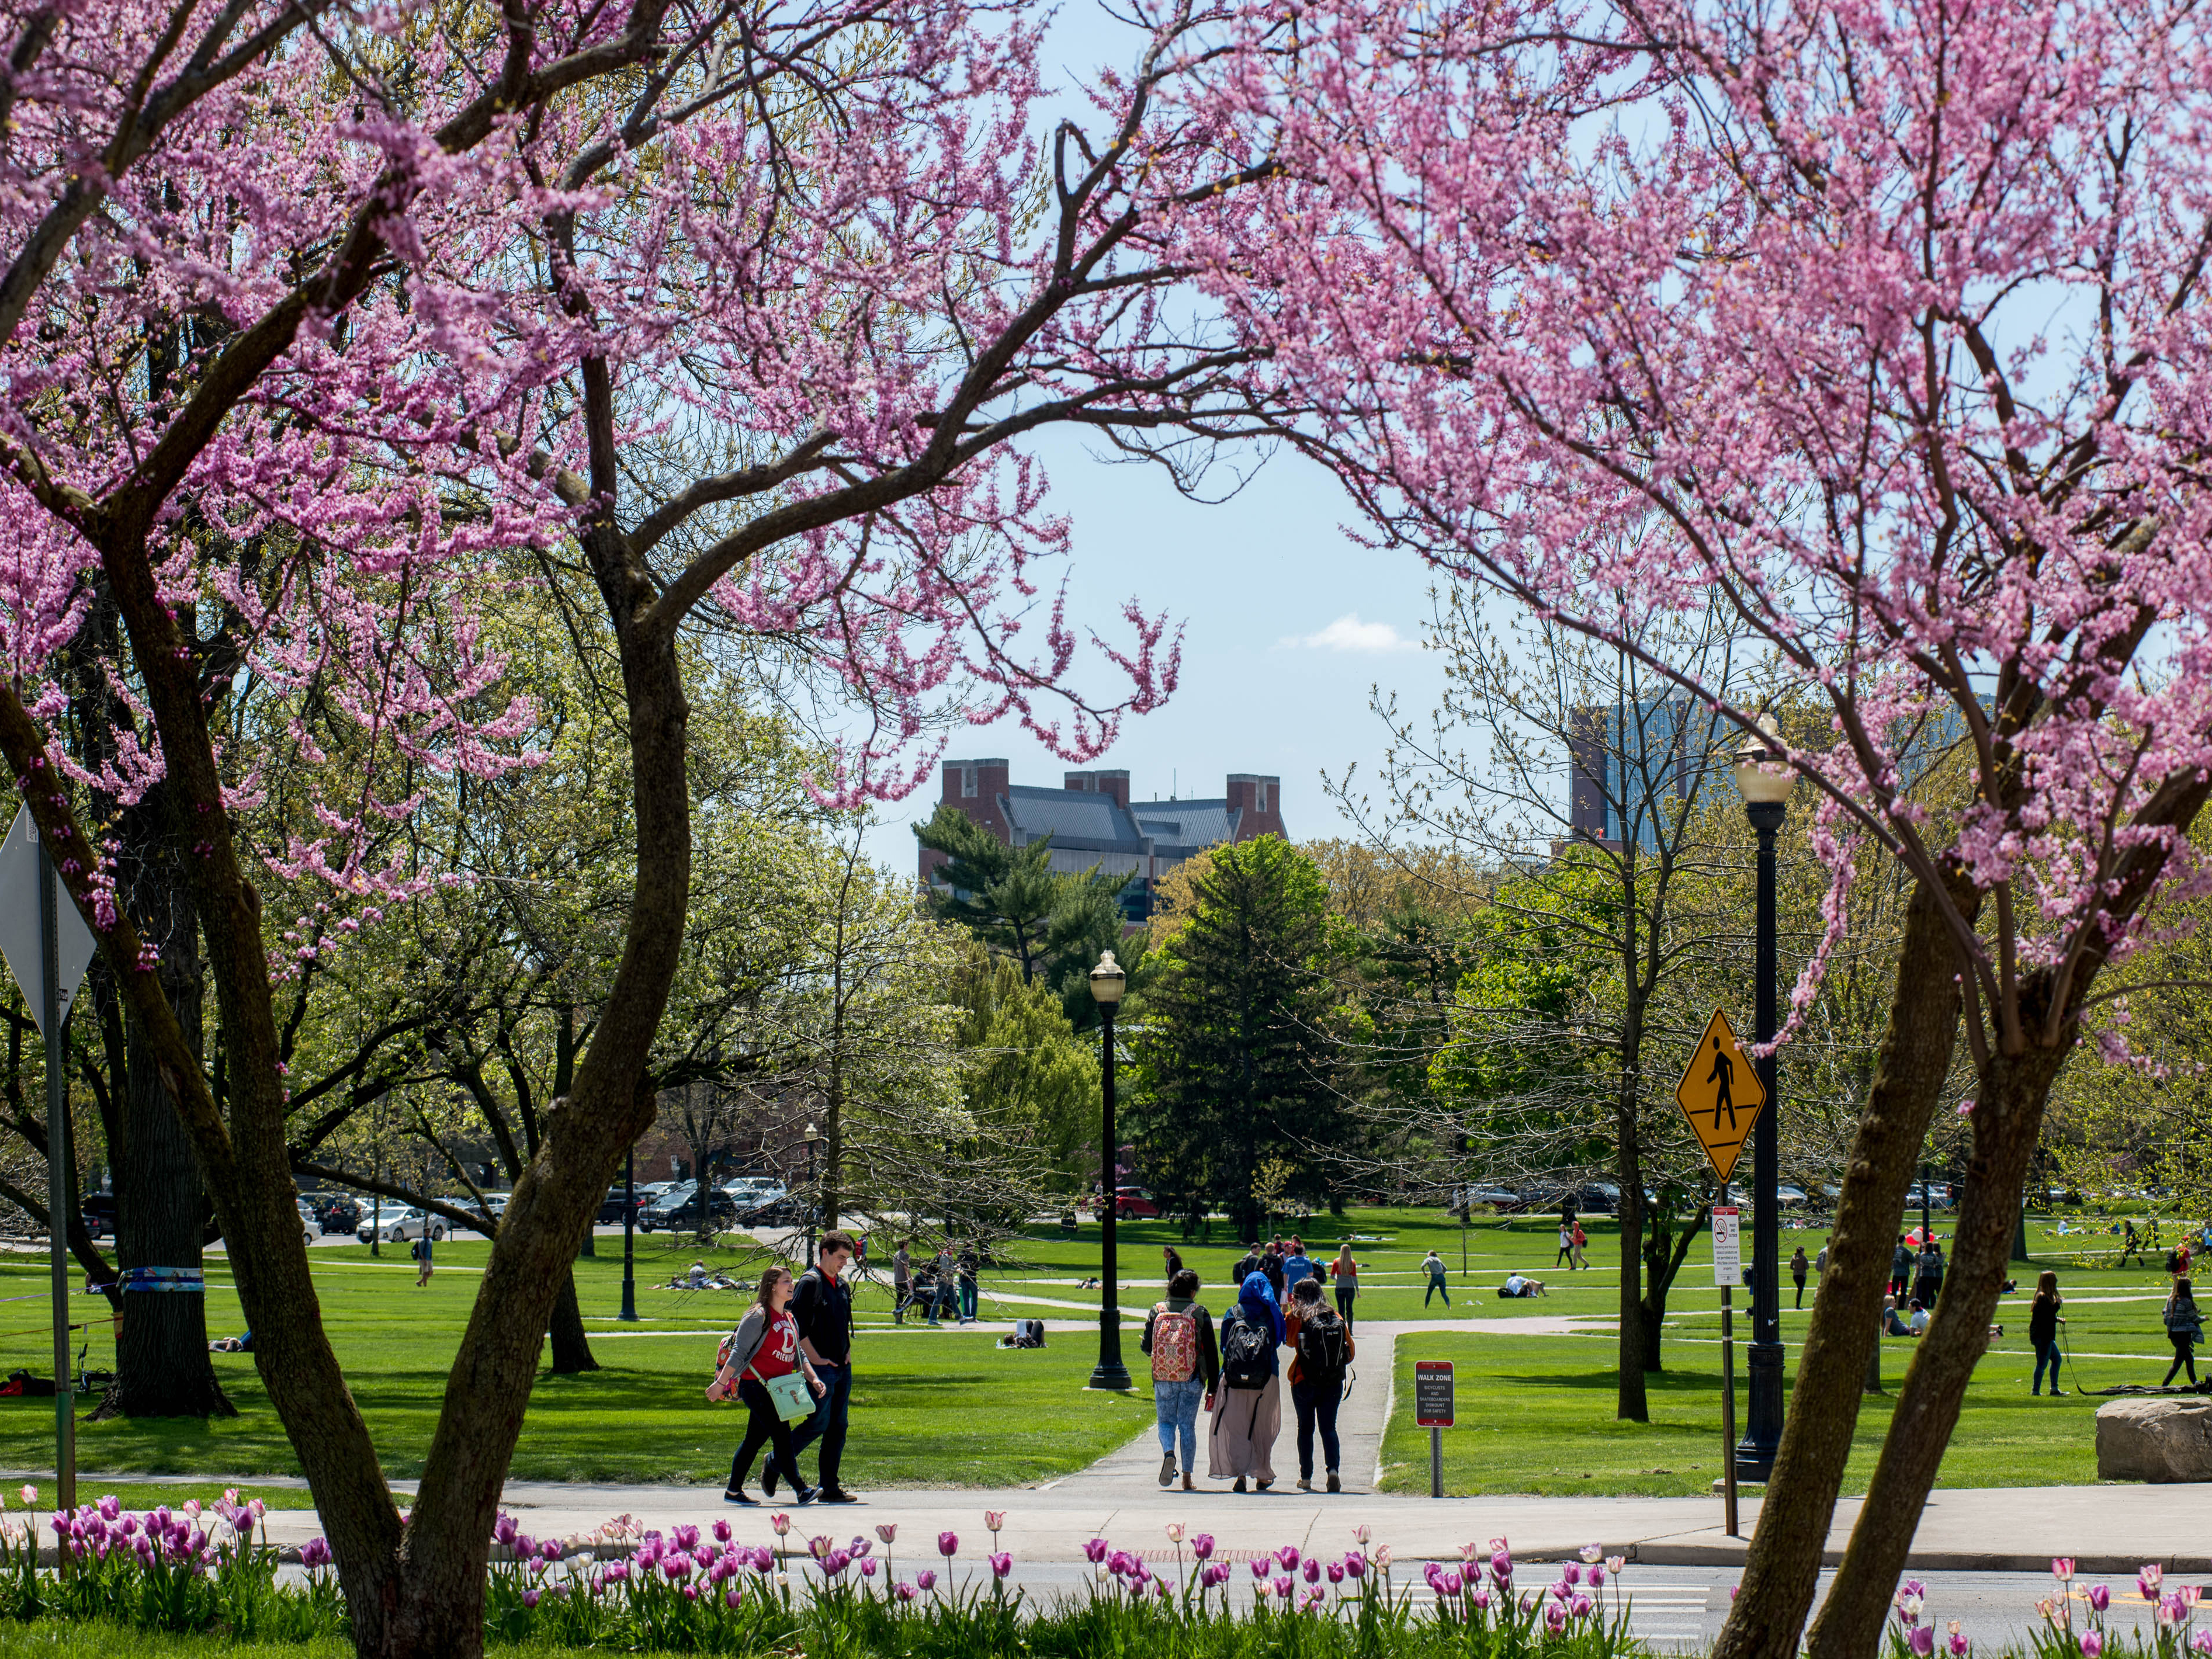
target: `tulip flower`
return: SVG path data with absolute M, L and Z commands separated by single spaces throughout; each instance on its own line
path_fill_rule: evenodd
M 1607 1558 L 1604 1565 L 1608 1574 L 1618 1578 L 1626 1564 L 1625 1555 L 1616 1554 Z
M 1194 1558 L 1202 1563 L 1211 1558 L 1216 1547 L 1216 1540 L 1211 1534 L 1199 1533 L 1191 1539 L 1191 1546 Z
M 774 1531 L 780 1536 L 787 1535 L 792 1527 L 791 1517 L 787 1514 L 778 1513 L 772 1516 L 771 1523 Z
M 1908 1643 L 1911 1652 L 1922 1659 L 1932 1654 L 1935 1645 L 1936 1633 L 1932 1626 L 1917 1626 L 1909 1635 Z
M 2101 1632 L 2094 1629 L 2083 1632 L 2080 1638 L 2081 1650 L 2086 1659 L 2099 1659 L 2104 1650 L 2105 1643 Z
M 1102 1538 L 1092 1538 L 1085 1545 L 1085 1553 L 1087 1560 L 1095 1565 L 1106 1560 L 1110 1548 L 1109 1541 Z
M 922 1591 L 929 1591 L 933 1589 L 937 1582 L 937 1576 L 933 1570 L 923 1570 L 917 1574 L 916 1582 Z
M 2150 1562 L 2138 1570 L 2138 1590 L 2142 1599 L 2148 1601 L 2156 1599 L 2163 1579 L 2162 1567 L 2158 1564 Z
M 897 1523 L 878 1523 L 874 1529 L 878 1540 L 888 1546 L 895 1542 L 897 1531 Z
M 956 1554 L 959 1547 L 959 1541 L 956 1534 L 948 1530 L 940 1533 L 938 1537 L 937 1546 L 940 1553 L 949 1560 Z
M 2088 1601 L 2092 1608 L 2099 1613 L 2106 1612 L 2109 1607 L 2111 1601 L 2111 1591 L 2108 1586 L 2102 1584 L 2092 1586 L 2088 1592 Z
M 863 1577 L 872 1579 L 877 1573 L 880 1563 L 872 1558 L 864 1558 L 860 1560 L 860 1570 Z
M 994 1577 L 1003 1580 L 1010 1574 L 1012 1566 L 1011 1553 L 989 1553 L 987 1558 Z
M 1273 1580 L 1274 1591 L 1279 1597 L 1287 1600 L 1291 1595 L 1295 1587 L 1295 1581 L 1287 1576 L 1278 1576 Z
M 1322 1565 L 1317 1559 L 1309 1558 L 1304 1561 L 1301 1570 L 1303 1575 L 1309 1583 L 1317 1583 L 1322 1574 Z
M 1252 1575 L 1255 1579 L 1264 1581 L 1268 1576 L 1270 1569 L 1269 1559 L 1263 1556 L 1254 1560 L 1249 1564 Z
M 1178 1522 L 1167 1523 L 1164 1529 L 1166 1535 L 1170 1542 L 1180 1545 L 1184 1540 L 1186 1528 L 1183 1523 Z
M 896 1593 L 901 1602 L 912 1602 L 917 1593 L 913 1584 L 902 1581 L 896 1587 Z
M 1464 1587 L 1464 1582 L 1461 1574 L 1457 1571 L 1447 1571 L 1442 1577 L 1441 1593 L 1446 1596 L 1455 1597 L 1461 1594 Z
M 1555 1601 L 1546 1605 L 1544 1614 L 1544 1621 L 1547 1632 L 1555 1637 L 1564 1632 L 1567 1624 L 1567 1616 L 1565 1608 Z
M 1486 1585 L 1477 1585 L 1473 1591 L 1470 1599 L 1474 1608 L 1479 1612 L 1486 1612 L 1492 1604 L 1492 1597 L 1491 1589 Z
M 1589 1617 L 1594 1610 L 1595 1603 L 1587 1594 L 1577 1593 L 1567 1604 L 1571 1617 L 1578 1620 Z
M 1606 1568 L 1601 1565 L 1594 1565 L 1589 1568 L 1586 1576 L 1586 1581 L 1592 1589 L 1601 1589 L 1606 1578 Z
M 2198 1654 L 2212 1654 L 2212 1628 L 2197 1630 L 2191 1639 L 2191 1647 L 2192 1651 Z
M 19 1494 L 21 1502 L 28 1507 L 37 1502 L 39 1489 L 35 1485 L 27 1484 L 20 1488 Z
M 1596 1544 L 1589 1544 L 1582 1547 L 1578 1553 L 1583 1563 L 1594 1563 L 1599 1561 L 1603 1554 L 1602 1546 Z
M 1005 1522 L 1005 1511 L 984 1511 L 984 1522 L 988 1530 L 995 1535 L 1003 1528 Z
M 540 1591 L 534 1587 L 525 1591 L 521 1599 L 526 1608 L 535 1609 L 540 1601 Z
M 1358 1549 L 1346 1553 L 1343 1565 L 1347 1576 L 1356 1581 L 1361 1579 L 1365 1573 L 1367 1563 L 1365 1558 Z
M 1386 1543 L 1376 1547 L 1371 1556 L 1372 1563 L 1378 1571 L 1387 1571 L 1392 1562 L 1392 1547 Z
M 1578 1584 L 1581 1577 L 1580 1568 L 1573 1563 L 1568 1563 L 1562 1567 L 1562 1582 L 1571 1587 Z
M 2075 1573 L 2076 1558 L 2052 1558 L 2051 1568 L 2053 1577 L 2062 1581 L 2069 1580 Z
M 1363 1523 L 1353 1527 L 1352 1533 L 1356 1542 L 1364 1548 L 1370 1542 L 1372 1530 L 1369 1525 Z M 35 1488 L 26 1487 L 26 1503 L 35 1498 Z
M 1294 1547 L 1285 1546 L 1274 1551 L 1275 1559 L 1285 1571 L 1297 1569 L 1300 1559 L 1300 1552 Z
M 713 1534 L 717 1542 L 726 1544 L 732 1540 L 732 1529 L 729 1522 L 726 1518 L 714 1522 L 713 1528 Z
M 1458 1546 L 1458 1553 L 1462 1563 L 1471 1562 L 1480 1551 L 1480 1547 L 1474 1542 L 1470 1540 Z
M 1326 1569 L 1328 1578 L 1333 1584 L 1341 1584 L 1346 1577 L 1346 1566 L 1340 1563 L 1330 1563 Z
M 725 1591 L 723 1599 L 726 1607 L 734 1611 L 742 1604 L 742 1590 L 738 1585 L 733 1584 Z

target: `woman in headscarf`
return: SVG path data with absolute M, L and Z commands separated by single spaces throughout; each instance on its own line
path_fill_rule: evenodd
M 1215 1479 L 1233 1478 L 1235 1492 L 1245 1492 L 1249 1477 L 1261 1492 L 1273 1486 L 1272 1450 L 1281 1425 L 1281 1389 L 1278 1350 L 1285 1336 L 1285 1322 L 1273 1287 L 1265 1274 L 1254 1271 L 1243 1279 L 1238 1301 L 1222 1317 L 1219 1334 L 1220 1386 L 1212 1402 L 1209 1441 L 1209 1476 Z

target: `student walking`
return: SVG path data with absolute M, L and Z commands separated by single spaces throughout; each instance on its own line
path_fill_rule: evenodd
M 2160 1386 L 2170 1385 L 2176 1373 L 2185 1369 L 2191 1383 L 2197 1382 L 2192 1348 L 2204 1339 L 2201 1315 L 2194 1301 L 2191 1279 L 2185 1277 L 2177 1278 L 2163 1310 L 2163 1322 L 2176 1355 Z
M 959 1254 L 957 1268 L 957 1285 L 959 1309 L 959 1322 L 963 1324 L 976 1322 L 978 1318 L 978 1258 L 975 1247 L 970 1244 Z
M 1171 1245 L 1163 1245 L 1164 1264 L 1164 1286 L 1171 1285 L 1176 1274 L 1183 1269 L 1183 1263 L 1178 1251 Z
M 1319 1431 L 1327 1492 L 1340 1492 L 1338 1411 L 1343 1397 L 1346 1374 L 1354 1355 L 1354 1343 L 1345 1322 L 1325 1305 L 1317 1280 L 1305 1279 L 1297 1285 L 1286 1322 L 1286 1334 L 1294 1354 L 1288 1371 L 1296 1419 L 1300 1491 L 1311 1491 L 1315 1467 L 1314 1440 Z
M 949 1241 L 940 1248 L 933 1259 L 933 1285 L 927 1323 L 937 1326 L 946 1313 L 957 1313 L 955 1283 L 956 1260 Z
M 2142 1239 L 2138 1234 L 2132 1219 L 2124 1221 L 2124 1233 L 2119 1263 L 2120 1267 L 2126 1267 L 2131 1255 L 2142 1262 L 2148 1262 Z
M 1938 1243 L 1931 1234 L 1920 1253 L 1916 1264 L 1916 1277 L 1911 1294 L 1924 1308 L 1932 1309 L 1938 1299 L 1943 1276 L 1943 1259 Z
M 1234 1478 L 1233 1492 L 1245 1492 L 1249 1477 L 1262 1492 L 1274 1483 L 1271 1451 L 1280 1428 L 1281 1407 L 1279 1347 L 1285 1337 L 1285 1323 L 1272 1286 L 1264 1273 L 1254 1273 L 1243 1279 L 1238 1301 L 1222 1317 L 1219 1336 L 1220 1380 L 1209 1432 L 1209 1475 L 1215 1479 Z
M 1339 1255 L 1330 1263 L 1330 1272 L 1334 1283 L 1334 1300 L 1340 1315 L 1349 1329 L 1354 1323 L 1354 1307 L 1358 1290 L 1358 1264 L 1353 1260 L 1349 1243 L 1340 1246 Z
M 1297 1285 L 1306 1279 L 1317 1277 L 1318 1270 L 1306 1252 L 1301 1239 L 1294 1235 L 1291 1241 L 1291 1250 L 1283 1261 L 1285 1281 L 1290 1291 L 1294 1293 Z
M 1553 1266 L 1557 1267 L 1564 1263 L 1573 1271 L 1573 1259 L 1572 1224 L 1564 1215 L 1558 1228 L 1557 1251 Z
M 1208 1310 L 1195 1300 L 1200 1280 L 1195 1271 L 1178 1267 L 1169 1284 L 1167 1297 L 1151 1310 L 1141 1341 L 1141 1351 L 1151 1358 L 1157 1424 L 1163 1455 L 1158 1483 L 1164 1488 L 1174 1482 L 1180 1442 L 1182 1490 L 1194 1491 L 1196 1461 L 1195 1422 L 1201 1406 L 1212 1407 L 1217 1390 L 1220 1368 L 1214 1323 Z
M 1899 1233 L 1893 1255 L 1893 1262 L 1889 1291 L 1890 1295 L 1902 1301 L 1908 1294 L 1915 1260 L 1915 1256 L 1905 1234 Z
M 1421 1265 L 1427 1276 L 1427 1286 L 1425 1291 L 1423 1306 L 1425 1310 L 1432 1297 L 1442 1296 L 1447 1307 L 1451 1305 L 1448 1292 L 1446 1266 L 1433 1247 L 1425 1258 Z
M 787 1463 L 780 1451 L 772 1455 L 762 1475 L 764 1492 L 773 1498 L 779 1477 L 790 1482 L 796 1492 L 801 1485 L 795 1455 L 819 1439 L 817 1487 L 821 1502 L 840 1504 L 859 1501 L 840 1484 L 839 1473 L 846 1438 L 852 1387 L 851 1346 L 851 1291 L 843 1276 L 854 1254 L 850 1234 L 835 1229 L 820 1238 L 817 1263 L 799 1279 L 790 1303 L 801 1350 L 824 1385 L 814 1412 L 792 1436 L 794 1460 Z
M 732 1337 L 727 1358 L 707 1392 L 710 1401 L 738 1397 L 750 1411 L 746 1429 L 733 1458 L 724 1500 L 750 1505 L 758 1501 L 744 1490 L 753 1461 L 763 1444 L 771 1445 L 771 1469 L 779 1457 L 788 1468 L 797 1468 L 792 1429 L 769 1385 L 775 1379 L 802 1374 L 806 1387 L 818 1400 L 825 1387 L 801 1348 L 796 1322 L 789 1310 L 794 1284 L 787 1268 L 770 1267 L 763 1275 L 756 1303 L 747 1310 Z M 794 1504 L 809 1504 L 817 1495 L 812 1488 L 799 1487 L 793 1495 Z
M 1588 1267 L 1585 1254 L 1587 1236 L 1577 1218 L 1571 1223 L 1571 1263 L 1577 1270 L 1586 1270 Z
M 2046 1364 L 2049 1370 L 2053 1397 L 2065 1394 L 2060 1384 L 2061 1352 L 2057 1340 L 2057 1328 L 2065 1322 L 2059 1312 L 2063 1305 L 2055 1272 L 2045 1270 L 2039 1273 L 2030 1310 L 2027 1333 L 2036 1360 L 2030 1393 L 2039 1395 Z
M 1796 1308 L 1802 1310 L 1803 1296 L 1810 1267 L 1810 1264 L 1802 1244 L 1796 1249 L 1790 1266 L 1796 1289 Z
M 423 1232 L 413 1243 L 410 1252 L 418 1265 L 418 1274 L 416 1288 L 426 1287 L 432 1279 L 434 1269 L 434 1242 L 426 1222 Z
M 904 1311 L 912 1300 L 912 1267 L 908 1239 L 902 1238 L 897 1241 L 892 1261 L 895 1324 L 902 1325 Z

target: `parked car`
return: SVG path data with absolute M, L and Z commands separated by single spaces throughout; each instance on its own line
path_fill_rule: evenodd
M 366 1213 L 365 1207 L 357 1199 L 345 1194 L 320 1194 L 309 1195 L 308 1201 L 316 1210 L 318 1224 L 325 1233 L 351 1232 L 356 1229 Z
M 1953 1201 L 1953 1189 L 1948 1182 L 1926 1183 L 1926 1206 L 1932 1210 L 1944 1210 L 1951 1207 Z M 1906 1208 L 1909 1213 L 1923 1207 L 1923 1186 L 1916 1182 L 1907 1194 Z
M 1521 1202 L 1520 1194 L 1514 1189 L 1500 1186 L 1476 1184 L 1460 1190 L 1458 1207 L 1462 1205 L 1467 1206 L 1488 1206 L 1502 1212 L 1518 1207 Z
M 610 1188 L 598 1212 L 597 1223 L 603 1224 L 615 1224 L 623 1222 L 628 1190 L 623 1184 L 618 1183 Z M 652 1195 L 643 1187 L 636 1188 L 636 1206 L 641 1212 L 652 1200 Z
M 88 1233 L 94 1239 L 113 1235 L 115 1228 L 115 1196 L 111 1191 L 85 1194 L 81 1204 L 82 1213 Z
M 687 1183 L 690 1190 L 669 1193 L 641 1213 L 636 1225 L 643 1231 L 696 1230 L 705 1221 L 723 1222 L 736 1220 L 739 1210 L 736 1201 L 719 1189 Z
M 1791 1184 L 1781 1183 L 1777 1186 L 1777 1197 L 1778 1207 L 1784 1209 L 1804 1206 L 1810 1202 L 1808 1195 L 1802 1188 Z
M 325 1230 L 320 1218 L 313 1206 L 307 1199 L 301 1197 L 295 1201 L 308 1241 L 322 1234 Z
M 444 1218 L 432 1216 L 418 1207 L 410 1206 L 404 1208 L 386 1207 L 381 1218 L 380 1231 L 374 1212 L 365 1217 L 356 1232 L 360 1242 L 366 1243 L 378 1237 L 389 1243 L 405 1242 L 428 1235 L 434 1243 L 444 1240 L 448 1232 Z
M 1160 1217 L 1161 1212 L 1156 1201 L 1147 1191 L 1137 1186 L 1122 1186 L 1116 1188 L 1116 1218 L 1121 1219 L 1155 1219 Z
M 809 1217 L 810 1206 L 802 1196 L 778 1188 L 774 1194 L 738 1212 L 736 1218 L 739 1224 L 753 1227 L 789 1227 L 801 1225 Z

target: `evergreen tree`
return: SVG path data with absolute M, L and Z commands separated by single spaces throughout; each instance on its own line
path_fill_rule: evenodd
M 1262 1205 L 1254 1188 L 1265 1164 L 1279 1158 L 1293 1167 L 1288 1180 L 1269 1180 L 1290 1198 L 1326 1201 L 1312 1148 L 1340 1145 L 1349 1126 L 1338 1086 L 1337 1007 L 1330 969 L 1326 887 L 1313 863 L 1279 836 L 1215 848 L 1208 869 L 1193 884 L 1196 903 L 1155 961 L 1153 981 L 1128 1024 L 1139 1070 L 1129 1121 L 1155 1193 L 1195 1221 L 1210 1207 L 1225 1210 L 1245 1237 L 1262 1224 Z

